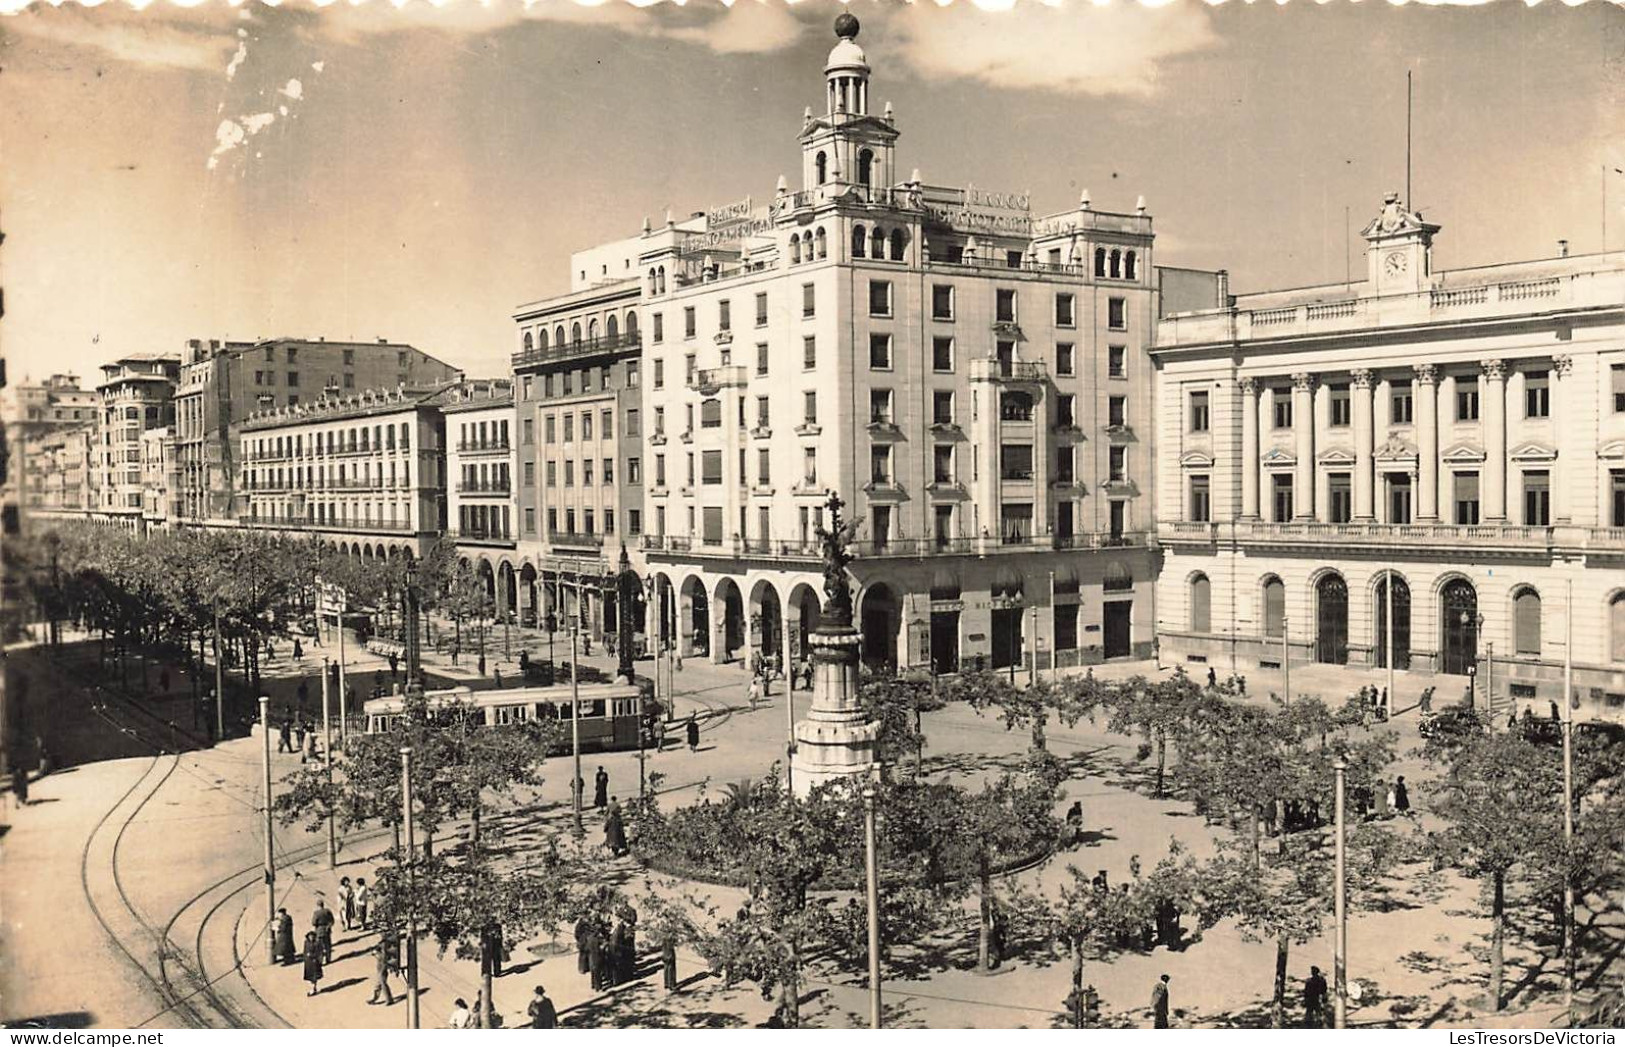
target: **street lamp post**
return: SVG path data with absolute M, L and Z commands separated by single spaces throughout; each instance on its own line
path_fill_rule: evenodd
M 1334 1026 L 1339 1029 L 1346 1028 L 1347 1012 L 1347 936 L 1345 787 L 1346 761 L 1340 757 L 1334 762 L 1335 784 L 1335 884 L 1334 903 L 1335 915 L 1334 986 Z
M 260 722 L 262 737 L 263 760 L 264 818 L 264 863 L 263 876 L 266 887 L 267 919 L 266 939 L 268 956 L 273 962 L 276 958 L 274 936 L 277 915 L 272 814 L 272 784 L 269 706 L 270 697 L 261 695 L 259 699 Z
M 1576 967 L 1574 931 L 1573 842 L 1574 833 L 1573 734 L 1573 662 L 1572 655 L 1573 633 L 1572 627 L 1573 611 L 1572 579 L 1566 579 L 1564 690 L 1562 709 L 1563 754 L 1564 853 L 1563 938 L 1565 1006 L 1571 1028 L 1574 1024 Z
M 573 816 L 573 829 L 576 836 L 584 836 L 583 813 L 581 750 L 579 723 L 580 714 L 578 668 L 578 638 L 580 618 L 579 592 L 576 613 L 569 618 L 572 660 L 570 677 L 571 693 L 571 722 L 573 765 L 573 777 L 571 785 Z
M 322 706 L 324 765 L 326 784 L 331 798 L 333 777 L 332 768 L 332 735 L 330 711 L 330 683 L 328 669 L 328 658 L 323 657 L 321 694 Z M 329 865 L 330 869 L 336 868 L 337 841 L 336 837 L 335 812 L 330 808 L 327 820 L 327 845 Z
M 876 791 L 872 782 L 865 785 L 862 792 L 865 821 L 866 870 L 869 975 L 870 989 L 870 1028 L 881 1029 L 882 1005 L 881 999 L 878 877 L 876 845 Z
M 412 747 L 402 747 L 400 751 L 402 770 L 402 794 L 405 855 L 409 892 L 415 906 L 415 833 L 413 817 Z M 418 983 L 417 942 L 415 909 L 409 905 L 406 920 L 406 991 L 408 1028 L 417 1030 L 420 1026 Z
M 1289 705 L 1291 701 L 1290 660 L 1290 619 L 1284 615 L 1281 620 L 1282 632 L 1282 665 L 1284 701 Z

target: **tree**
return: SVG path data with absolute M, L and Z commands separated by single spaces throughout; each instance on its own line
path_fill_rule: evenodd
M 1169 680 L 1150 681 L 1139 675 L 1124 684 L 1106 691 L 1106 701 L 1111 711 L 1108 728 L 1118 733 L 1137 733 L 1143 736 L 1156 754 L 1155 796 L 1164 796 L 1168 742 L 1179 736 L 1202 696 L 1202 690 L 1180 668 Z
M 1092 677 L 1082 681 L 1072 678 L 1056 681 L 1045 678 L 1021 688 L 999 673 L 982 671 L 963 674 L 949 683 L 945 696 L 948 700 L 963 700 L 979 713 L 996 710 L 1008 730 L 1024 728 L 1030 731 L 1032 747 L 1041 751 L 1047 748 L 1046 729 L 1052 715 L 1070 727 L 1092 709 L 1097 693 Z
M 1538 882 L 1541 868 L 1553 854 L 1563 855 L 1561 806 L 1537 799 L 1562 795 L 1561 766 L 1553 750 L 1511 733 L 1464 735 L 1451 756 L 1447 773 L 1435 784 L 1436 810 L 1448 823 L 1448 828 L 1433 838 L 1436 861 L 1453 866 L 1468 877 L 1478 880 L 1487 894 L 1491 929 L 1489 995 L 1494 1010 L 1504 1007 L 1504 945 L 1506 930 L 1507 886 L 1520 873 Z
M 923 758 L 924 737 L 919 718 L 922 711 L 932 706 L 931 679 L 919 675 L 865 674 L 859 686 L 858 701 L 868 719 L 879 724 L 877 739 L 877 760 L 885 773 L 903 765 L 905 753 L 914 756 L 914 774 L 919 774 Z

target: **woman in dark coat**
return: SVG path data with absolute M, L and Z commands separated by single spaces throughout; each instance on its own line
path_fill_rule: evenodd
M 319 992 L 319 983 L 323 975 L 322 948 L 318 934 L 312 929 L 304 938 L 304 979 L 312 986 L 306 995 L 313 996 Z
M 291 965 L 294 961 L 296 953 L 294 941 L 294 926 L 292 918 L 284 908 L 280 910 L 274 933 L 274 955 L 282 965 Z
M 1394 786 L 1395 808 L 1401 815 L 1408 815 L 1411 806 L 1408 794 L 1408 789 L 1403 776 L 1398 776 Z
M 589 960 L 589 950 L 592 931 L 591 923 L 588 916 L 584 915 L 577 920 L 574 929 L 574 934 L 578 958 L 578 973 L 588 973 L 590 969 Z
M 623 855 L 628 851 L 623 818 L 618 804 L 613 804 L 608 813 L 605 820 L 605 845 L 616 858 Z

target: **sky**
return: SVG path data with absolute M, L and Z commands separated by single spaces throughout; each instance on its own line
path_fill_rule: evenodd
M 567 0 L 259 4 L 107 2 L 93 8 L 39 3 L 0 18 L 0 280 L 6 292 L 0 339 L 12 381 L 70 370 L 92 379 L 100 363 L 124 352 L 180 352 L 187 338 L 382 337 L 411 343 L 478 376 L 506 372 L 515 306 L 567 290 L 570 252 L 638 232 L 643 221 L 772 193 L 778 175 L 798 178 L 801 112 L 823 104 L 822 67 L 842 5 L 834 0 L 576 4 Z M 1608 2 L 1454 6 L 1360 2 L 1111 4 L 982 0 L 989 7 L 850 0 L 871 65 L 871 108 L 895 105 L 899 169 L 936 184 L 1031 192 L 1036 213 L 1070 209 L 1087 188 L 1097 209 L 1130 211 L 1142 194 L 1155 221 L 1158 264 L 1229 269 L 1236 291 L 1339 281 L 1364 269 L 1358 230 L 1405 181 L 1406 72 L 1414 76 L 1412 205 L 1441 226 L 1434 264 L 1446 268 L 1550 256 L 1565 237 L 1576 254 L 1600 250 L 1607 183 L 1609 247 L 1625 249 L 1625 114 L 1625 6 Z

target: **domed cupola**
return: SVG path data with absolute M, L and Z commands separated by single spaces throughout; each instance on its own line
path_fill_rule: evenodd
M 871 68 L 864 50 L 855 42 L 860 30 L 859 20 L 850 13 L 841 13 L 833 23 L 837 40 L 825 64 L 827 114 L 814 118 L 810 112 L 804 120 L 800 136 L 804 157 L 804 189 L 818 190 L 822 199 L 834 199 L 855 188 L 873 198 L 894 182 L 894 148 L 898 133 L 889 104 L 884 118 L 870 115 L 869 80 Z
M 848 12 L 838 16 L 835 22 L 835 33 L 840 38 L 830 52 L 825 67 L 828 108 L 829 114 L 843 113 L 854 115 L 865 115 L 868 111 L 868 80 L 870 69 L 864 50 L 855 42 L 861 27 L 858 19 Z

